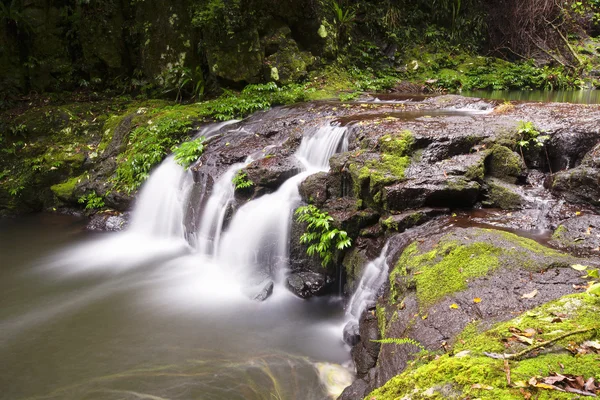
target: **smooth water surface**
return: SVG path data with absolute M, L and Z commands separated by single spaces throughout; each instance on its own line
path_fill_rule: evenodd
M 459 94 L 464 96 L 498 100 L 511 101 L 542 102 L 558 102 L 584 104 L 600 104 L 600 90 L 557 90 L 553 91 L 531 90 L 533 91 L 517 90 L 510 91 L 504 90 L 478 90 L 474 91 L 464 91 Z
M 261 303 L 250 300 L 239 291 L 238 282 L 209 258 L 192 251 L 183 239 L 138 237 L 135 232 L 92 234 L 84 231 L 83 221 L 67 216 L 40 215 L 33 217 L 0 221 L 0 399 L 322 399 L 327 398 L 327 390 L 319 379 L 320 362 L 340 364 L 348 361 L 349 356 L 341 340 L 341 327 L 344 318 L 340 299 L 324 298 L 303 301 L 277 286 L 272 297 Z

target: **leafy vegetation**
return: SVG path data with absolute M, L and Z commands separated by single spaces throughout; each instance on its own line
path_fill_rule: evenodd
M 187 168 L 193 163 L 201 156 L 204 151 L 204 145 L 205 137 L 203 136 L 191 141 L 185 142 L 178 146 L 173 149 L 173 154 L 174 152 L 176 162 L 183 167 Z
M 232 182 L 234 185 L 236 189 L 245 189 L 251 187 L 254 183 L 248 177 L 246 173 L 239 170 L 234 176 L 232 180 Z
M 333 218 L 327 212 L 323 212 L 313 205 L 299 207 L 295 212 L 297 222 L 307 223 L 306 232 L 300 237 L 300 242 L 308 245 L 307 254 L 310 256 L 318 254 L 322 261 L 322 266 L 327 267 L 333 260 L 335 250 L 342 250 L 351 246 L 351 240 L 345 231 L 332 227 Z
M 84 204 L 86 210 L 92 210 L 99 209 L 105 206 L 104 201 L 102 197 L 97 195 L 95 191 L 82 196 L 78 200 L 78 204 Z
M 423 351 L 425 350 L 425 348 L 422 344 L 415 340 L 410 338 L 383 338 L 385 339 L 373 340 L 371 341 L 374 342 L 384 344 L 405 345 L 407 344 L 412 345 L 417 347 Z

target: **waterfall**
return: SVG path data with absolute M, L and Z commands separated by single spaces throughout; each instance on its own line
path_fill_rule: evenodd
M 218 247 L 217 256 L 219 263 L 227 266 L 241 276 L 255 276 L 257 272 L 270 275 L 277 281 L 282 281 L 287 265 L 290 227 L 292 219 L 292 211 L 301 199 L 297 187 L 306 177 L 319 171 L 327 171 L 329 158 L 337 151 L 347 151 L 346 128 L 328 125 L 317 128 L 314 132 L 306 133 L 295 156 L 304 166 L 305 170 L 287 180 L 276 192 L 265 195 L 246 204 L 237 211 L 230 223 L 227 231 L 222 234 L 215 232 L 215 243 Z M 213 193 L 214 198 L 223 194 Z M 216 243 L 219 237 L 221 243 Z
M 164 237 L 185 238 L 184 212 L 189 198 L 191 188 L 194 182 L 190 171 L 177 164 L 172 154 L 164 160 L 152 173 L 140 192 L 132 218 L 130 231 L 157 237 Z M 221 123 L 211 124 L 203 128 L 194 138 L 202 137 L 209 138 L 219 133 L 226 126 L 240 121 L 234 120 Z
M 157 237 L 184 237 L 185 233 L 183 216 L 188 193 L 193 181 L 192 174 L 175 162 L 174 156 L 170 156 L 155 169 L 141 191 L 133 216 L 130 231 L 146 234 Z
M 389 267 L 387 261 L 388 241 L 377 258 L 367 264 L 363 272 L 362 276 L 356 289 L 348 304 L 346 311 L 346 320 L 352 322 L 358 322 L 363 311 L 370 306 L 372 306 L 376 300 L 378 291 L 382 286 L 387 278 Z

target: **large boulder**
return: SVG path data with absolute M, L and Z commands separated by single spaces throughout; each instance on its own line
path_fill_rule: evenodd
M 450 231 L 419 238 L 404 250 L 391 270 L 387 294 L 378 301 L 375 314 L 378 318 L 379 334 L 382 338 L 406 338 L 403 345 L 383 345 L 377 356 L 376 367 L 367 374 L 361 373 L 362 378 L 371 390 L 382 385 L 407 367 L 421 349 L 436 350 L 455 342 L 458 335 L 473 321 L 477 321 L 478 326 L 483 327 L 512 318 L 513 313 L 522 312 L 575 291 L 574 286 L 579 287 L 584 283 L 579 272 L 569 267 L 573 263 L 595 264 L 591 259 L 583 261 L 507 232 L 474 228 L 454 228 Z M 366 346 L 362 339 L 356 346 Z M 364 363 L 365 359 L 357 359 L 357 363 Z

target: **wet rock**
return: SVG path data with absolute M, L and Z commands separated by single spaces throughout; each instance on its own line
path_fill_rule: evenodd
M 519 193 L 518 187 L 495 178 L 488 178 L 485 183 L 486 194 L 485 195 L 485 200 L 481 203 L 485 206 L 494 208 L 498 208 L 506 210 L 512 210 L 521 208 L 525 201 Z
M 339 198 L 328 201 L 323 208 L 323 210 L 327 211 L 331 217 L 333 217 L 336 225 L 347 232 L 352 237 L 357 237 L 362 229 L 368 227 L 378 222 L 380 214 L 372 209 L 368 208 L 364 209 L 359 209 L 356 201 L 348 197 L 346 198 Z
M 587 204 L 593 206 L 596 210 L 600 210 L 600 144 L 597 144 L 583 159 L 581 165 L 570 170 L 560 172 L 554 176 L 551 188 L 552 193 L 565 199 L 570 202 L 581 204 Z
M 316 174 L 315 174 L 308 177 L 302 182 L 299 188 L 299 191 L 302 198 L 306 203 L 313 204 L 318 207 L 322 207 L 328 199 L 328 188 L 329 174 L 325 172 L 321 172 Z
M 360 340 L 359 324 L 355 321 L 349 321 L 345 326 L 343 330 L 343 339 L 346 344 L 353 346 L 357 344 Z
M 251 295 L 251 298 L 256 301 L 262 302 L 269 298 L 273 294 L 274 285 L 273 281 L 268 280 L 256 286 L 250 290 L 248 290 L 248 293 L 256 293 L 253 295 Z
M 317 254 L 310 256 L 307 253 L 308 245 L 300 243 L 300 238 L 305 231 L 307 224 L 298 222 L 293 218 L 291 226 L 289 254 L 289 265 L 291 272 L 297 273 L 300 272 L 315 272 L 328 274 L 333 280 L 334 269 L 322 268 L 321 261 Z
M 373 309 L 364 312 L 360 322 L 359 331 L 360 342 L 353 346 L 351 353 L 355 364 L 357 377 L 362 378 L 368 374 L 370 369 L 374 367 L 377 362 L 378 355 L 382 344 L 374 341 L 380 339 L 380 335 L 377 318 Z
M 286 280 L 286 286 L 295 294 L 300 297 L 305 299 L 313 296 L 322 294 L 325 292 L 332 281 L 329 277 L 323 274 L 312 272 L 300 272 L 298 273 L 293 273 L 288 276 Z
M 380 220 L 380 224 L 384 226 L 388 230 L 392 230 L 398 232 L 403 232 L 408 229 L 425 223 L 438 216 L 451 213 L 449 209 L 441 208 L 424 208 L 392 215 L 385 219 Z
M 338 400 L 350 400 L 363 399 L 368 392 L 370 391 L 367 383 L 362 379 L 357 379 L 349 386 L 345 389 L 341 395 Z
M 129 213 L 123 213 L 123 214 L 107 212 L 106 213 L 98 213 L 92 216 L 90 220 L 86 226 L 86 229 L 92 231 L 120 231 L 125 229 L 129 224 L 130 217 Z
M 504 146 L 496 145 L 491 150 L 490 154 L 486 160 L 486 172 L 492 176 L 514 184 L 520 179 L 522 179 L 526 167 L 521 157 L 515 152 Z
M 386 337 L 395 338 L 407 337 L 415 340 L 428 349 L 439 349 L 444 342 L 450 343 L 471 321 L 479 321 L 478 326 L 483 327 L 512 318 L 512 312 L 521 312 L 573 292 L 573 285 L 581 285 L 583 281 L 580 273 L 569 267 L 574 262 L 596 265 L 598 261 L 578 259 L 506 232 L 473 228 L 452 228 L 447 231 L 421 238 L 405 249 L 391 274 L 391 287 L 385 296 L 378 301 L 378 307 L 383 307 L 385 320 L 379 322 L 379 327 Z M 403 370 L 420 349 L 413 345 L 393 346 L 383 345 L 373 361 L 370 353 L 360 350 L 361 346 L 368 346 L 361 328 L 361 340 L 352 353 L 362 378 L 370 389 L 378 387 Z M 373 318 L 366 314 L 363 322 L 366 330 L 373 329 Z M 376 365 L 368 375 L 364 367 L 371 364 Z M 473 298 L 480 298 L 481 302 L 474 302 Z
M 300 162 L 294 157 L 275 155 L 276 156 L 262 158 L 253 162 L 246 167 L 243 171 L 247 173 L 248 178 L 253 182 L 254 191 L 256 196 L 276 191 L 286 180 L 299 173 L 302 169 Z
M 578 255 L 600 256 L 600 215 L 583 214 L 568 219 L 562 222 L 555 230 L 549 243 L 551 246 L 562 249 L 571 253 Z
M 558 131 L 554 134 L 546 146 L 551 163 L 552 172 L 558 172 L 562 170 L 569 169 L 576 167 L 580 164 L 584 156 L 597 144 L 600 139 L 600 132 L 596 131 L 574 129 L 569 128 Z

